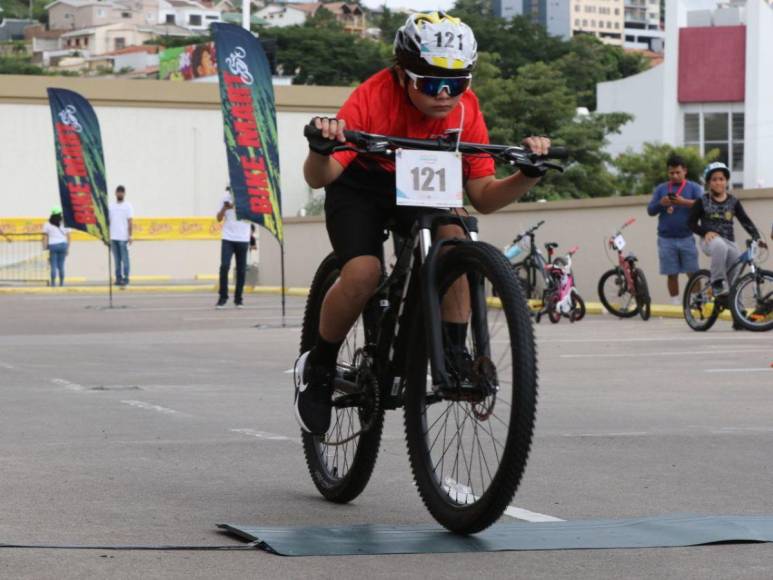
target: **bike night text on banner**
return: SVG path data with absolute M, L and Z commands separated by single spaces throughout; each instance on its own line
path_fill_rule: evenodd
M 250 32 L 232 24 L 214 23 L 212 27 L 214 33 L 227 154 L 231 188 L 234 193 L 236 217 L 257 223 L 266 228 L 281 242 L 283 238 L 281 210 L 280 180 L 276 115 L 270 67 L 260 44 Z
M 83 231 L 109 244 L 108 203 L 104 159 L 99 124 L 95 113 L 89 102 L 79 94 L 69 90 L 49 88 L 48 93 L 53 123 L 58 179 L 64 222 L 66 226 Z

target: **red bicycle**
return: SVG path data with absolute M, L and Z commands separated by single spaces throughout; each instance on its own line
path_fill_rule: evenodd
M 649 320 L 651 313 L 651 299 L 646 278 L 643 271 L 637 267 L 637 257 L 631 252 L 624 254 L 623 249 L 626 244 L 621 231 L 635 222 L 635 218 L 630 218 L 607 240 L 606 248 L 616 251 L 618 262 L 617 266 L 605 272 L 601 277 L 598 284 L 598 292 L 601 303 L 612 314 L 621 318 L 629 318 L 639 314 L 643 320 Z

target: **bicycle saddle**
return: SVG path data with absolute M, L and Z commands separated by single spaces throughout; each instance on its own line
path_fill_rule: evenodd
M 547 242 L 549 243 L 545 243 L 545 248 L 548 249 L 548 250 L 557 248 L 559 245 L 558 243 L 552 242 Z

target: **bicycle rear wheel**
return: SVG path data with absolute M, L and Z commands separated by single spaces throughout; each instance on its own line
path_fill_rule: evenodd
M 646 321 L 651 317 L 651 299 L 646 278 L 643 271 L 637 268 L 635 275 L 635 283 L 637 307 L 642 320 Z
M 364 321 L 361 316 L 347 336 L 340 350 L 337 363 L 337 377 L 346 379 L 349 385 L 355 384 L 359 387 L 354 392 L 341 386 L 335 389 L 333 396 L 334 405 L 330 428 L 324 436 L 315 436 L 302 431 L 302 442 L 308 470 L 317 489 L 328 500 L 339 503 L 346 503 L 357 497 L 367 485 L 376 463 L 383 427 L 384 411 L 378 404 L 377 381 L 369 373 L 363 359 L 364 333 Z M 310 288 L 305 311 L 301 337 L 301 353 L 311 349 L 317 340 L 321 306 L 326 293 L 339 277 L 340 269 L 334 254 L 329 254 L 320 265 Z
M 773 272 L 760 269 L 753 273 L 748 273 L 737 281 L 731 294 L 733 298 L 731 304 L 734 320 L 750 331 L 765 331 L 773 329 Z
M 683 298 L 683 309 L 685 320 L 694 331 L 705 331 L 711 328 L 718 318 L 720 310 L 715 301 L 711 287 L 709 271 L 704 269 L 693 274 L 689 279 L 685 287 Z
M 573 289 L 572 292 L 572 309 L 570 313 L 570 321 L 573 322 L 579 321 L 583 319 L 586 313 L 586 307 L 584 301 L 577 291 Z
M 630 293 L 625 276 L 621 268 L 617 267 L 606 271 L 601 277 L 598 284 L 598 294 L 601 302 L 607 311 L 616 316 L 622 318 L 629 318 L 635 316 L 638 311 L 638 306 L 634 295 Z
M 405 428 L 409 455 L 414 478 L 422 500 L 435 519 L 449 530 L 459 533 L 474 533 L 487 527 L 499 518 L 517 490 L 527 462 L 535 420 L 537 391 L 536 348 L 525 299 L 509 265 L 494 246 L 478 242 L 457 246 L 439 259 L 436 283 L 440 298 L 447 298 L 446 306 L 452 309 L 472 304 L 464 355 L 445 355 L 451 387 L 443 391 L 433 388 L 424 332 L 420 320 L 410 343 L 405 406 Z M 457 279 L 469 287 L 470 299 L 459 298 L 450 289 Z M 444 337 L 444 352 L 450 353 L 448 337 Z M 492 299 L 492 289 L 496 289 L 499 299 Z

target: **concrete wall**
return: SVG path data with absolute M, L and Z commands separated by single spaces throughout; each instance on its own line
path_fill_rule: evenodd
M 0 215 L 10 217 L 44 216 L 58 200 L 52 125 L 46 92 L 48 86 L 68 88 L 82 94 L 92 102 L 100 122 L 109 190 L 111 194 L 119 183 L 124 185 L 138 215 L 151 217 L 212 215 L 228 178 L 218 84 L 159 81 L 106 80 L 2 75 L 0 79 L 0 188 Z M 352 89 L 341 87 L 307 87 L 283 86 L 275 88 L 280 155 L 283 214 L 293 216 L 305 205 L 311 194 L 300 169 L 307 151 L 301 130 L 314 114 L 334 114 Z
M 657 218 L 647 216 L 646 205 L 650 196 L 516 204 L 491 215 L 479 216 L 482 239 L 502 249 L 519 233 L 540 220 L 547 222 L 538 231 L 537 241 L 541 246 L 550 240 L 560 244 L 559 252 L 565 251 L 575 244 L 581 247 L 574 260 L 577 282 L 582 295 L 593 301 L 597 300 L 596 285 L 602 273 L 611 267 L 605 256 L 604 239 L 630 217 L 636 218 L 636 223 L 624 231 L 629 250 L 637 255 L 649 281 L 653 297 L 656 301 L 665 302 L 667 298 L 665 278 L 659 275 L 656 241 Z M 330 250 L 323 222 L 320 218 L 298 218 L 285 222 L 286 242 L 286 279 L 289 286 L 304 286 L 310 283 L 316 265 Z M 745 208 L 759 229 L 768 237 L 773 223 L 773 189 L 739 192 Z M 260 279 L 262 284 L 279 284 L 279 247 L 267 234 L 262 234 L 260 249 Z M 737 228 L 736 238 L 742 245 L 747 236 L 741 228 Z M 701 264 L 707 266 L 708 262 L 706 256 L 700 256 Z M 773 258 L 768 261 L 768 267 L 773 269 Z

